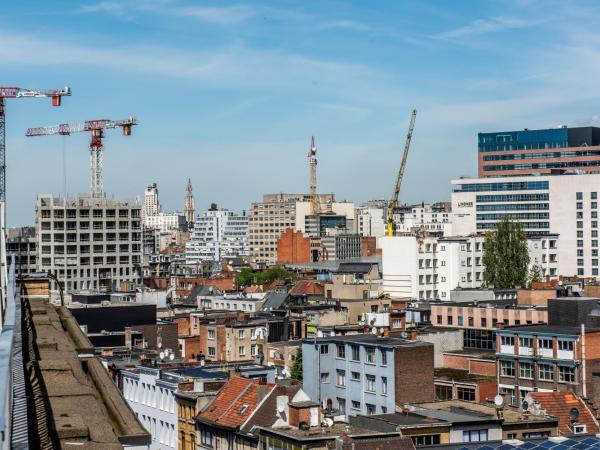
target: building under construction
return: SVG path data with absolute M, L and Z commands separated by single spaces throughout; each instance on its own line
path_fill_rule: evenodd
M 141 203 L 137 200 L 120 200 L 92 197 L 88 195 L 71 198 L 56 198 L 49 194 L 42 194 L 37 197 L 35 220 L 37 243 L 37 271 L 51 273 L 55 275 L 67 291 L 78 290 L 104 290 L 117 289 L 122 281 L 140 281 L 142 252 Z

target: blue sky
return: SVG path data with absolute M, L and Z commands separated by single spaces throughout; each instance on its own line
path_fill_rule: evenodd
M 296 192 L 308 190 L 307 150 L 311 134 L 317 136 L 319 191 L 336 193 L 337 198 L 358 201 L 390 196 L 412 107 L 420 110 L 401 196 L 404 201 L 448 200 L 450 178 L 476 175 L 476 132 L 599 123 L 600 35 L 597 25 L 600 7 L 597 2 L 516 0 L 510 1 L 334 1 L 214 2 L 175 0 L 82 1 L 23 2 L 4 11 L 0 36 L 0 84 L 36 88 L 72 87 L 73 95 L 61 108 L 51 108 L 47 100 L 10 100 L 7 109 L 8 225 L 32 224 L 35 199 L 37 192 L 63 193 L 62 151 L 67 155 L 67 187 L 69 194 L 88 191 L 88 136 L 24 138 L 27 127 L 102 118 L 120 119 L 135 114 L 140 124 L 129 139 L 111 131 L 105 141 L 105 188 L 111 197 L 141 196 L 146 185 L 157 181 L 165 210 L 182 210 L 187 177 L 192 179 L 198 209 L 205 209 L 211 202 L 240 211 L 267 192 Z

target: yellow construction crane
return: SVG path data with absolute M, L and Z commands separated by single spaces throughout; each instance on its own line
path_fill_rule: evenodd
M 412 138 L 413 131 L 417 113 L 415 108 L 412 113 L 405 144 L 401 164 L 397 176 L 393 193 L 387 208 L 387 236 L 393 236 L 395 231 L 394 212 L 398 205 L 398 200 L 402 181 L 406 165 L 409 150 Z

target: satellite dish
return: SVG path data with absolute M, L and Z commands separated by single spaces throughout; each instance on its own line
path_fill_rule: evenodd
M 497 407 L 499 407 L 503 406 L 504 402 L 504 398 L 503 396 L 498 394 L 494 398 L 494 402 Z
M 159 355 L 160 359 L 163 360 L 165 356 L 165 354 L 162 350 Z
M 576 422 L 579 418 L 580 414 L 578 409 L 576 407 L 572 407 L 570 410 L 569 415 L 570 415 L 570 419 L 572 422 Z
M 173 361 L 175 357 L 174 353 L 170 353 L 169 358 L 172 362 Z
M 528 401 L 523 401 L 522 404 L 522 409 L 523 411 L 527 411 L 529 407 L 529 405 Z

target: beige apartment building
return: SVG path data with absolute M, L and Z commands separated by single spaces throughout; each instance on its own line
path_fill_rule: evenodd
M 292 229 L 310 235 L 320 236 L 328 225 L 327 220 L 315 221 L 311 211 L 310 194 L 286 194 L 264 194 L 262 202 L 252 203 L 248 223 L 248 232 L 250 255 L 256 262 L 268 265 L 275 264 L 277 260 L 277 242 L 283 232 L 287 229 Z M 336 202 L 333 194 L 319 194 L 319 204 L 323 217 L 330 219 L 337 217 L 345 217 L 345 228 L 347 232 L 353 232 L 355 211 L 354 204 L 349 202 Z

